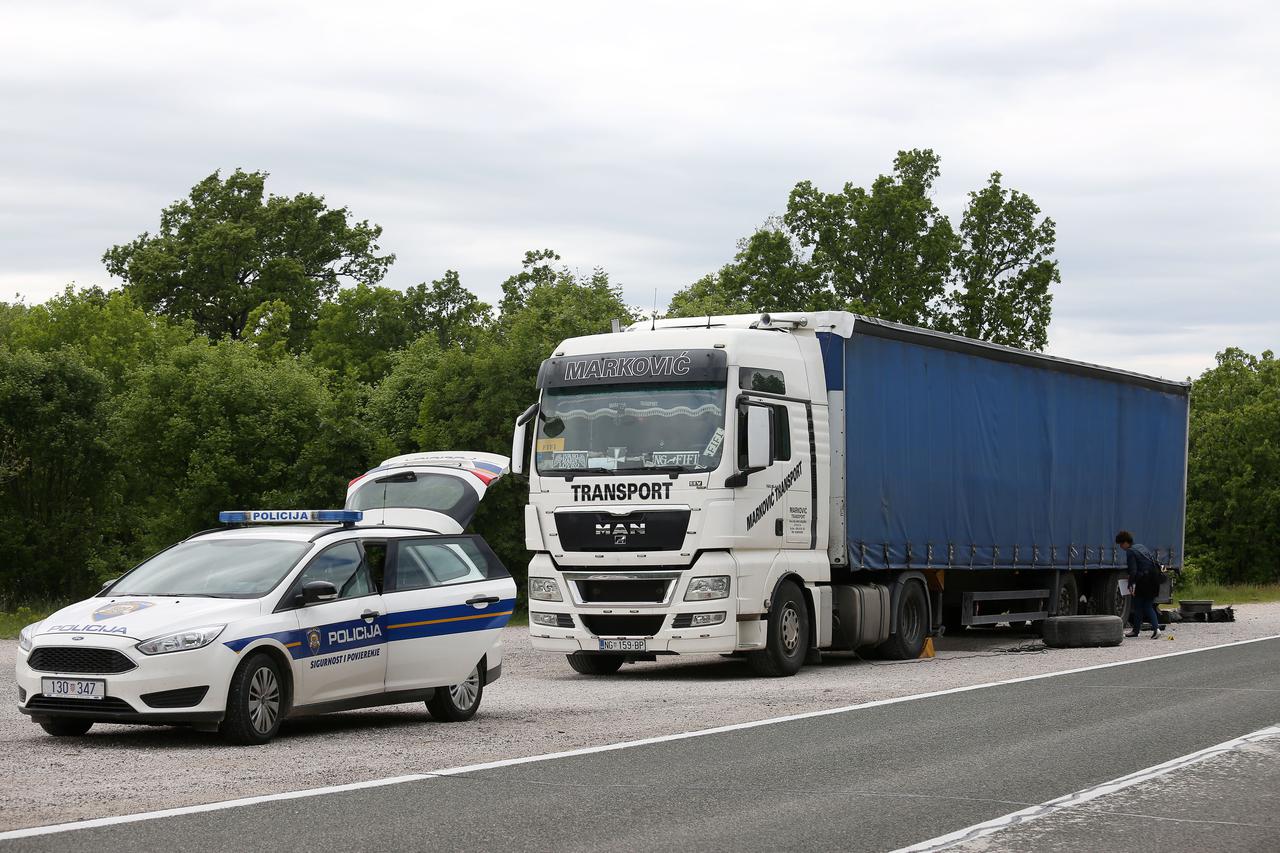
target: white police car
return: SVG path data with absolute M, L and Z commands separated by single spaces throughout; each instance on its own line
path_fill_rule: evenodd
M 221 512 L 220 520 L 238 526 L 199 533 L 153 557 L 105 587 L 98 596 L 63 609 L 21 631 L 16 667 L 19 708 L 53 735 L 80 735 L 97 722 L 188 724 L 219 731 L 231 742 L 253 744 L 270 741 L 285 717 L 423 700 L 433 717 L 447 721 L 466 721 L 477 711 L 485 686 L 501 674 L 500 630 L 512 616 L 516 589 L 511 577 L 480 536 L 461 534 L 476 506 L 468 501 L 434 527 L 372 523 L 358 510 Z M 505 458 L 489 478 L 458 466 L 450 473 L 464 485 L 468 476 L 483 487 L 505 471 Z

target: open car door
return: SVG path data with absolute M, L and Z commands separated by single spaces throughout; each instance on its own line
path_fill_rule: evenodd
M 509 471 L 509 458 L 501 455 L 477 452 L 423 452 L 394 457 L 349 482 L 345 507 L 364 512 L 363 525 L 380 525 L 417 527 L 444 533 L 462 533 L 473 518 L 480 501 L 491 485 Z

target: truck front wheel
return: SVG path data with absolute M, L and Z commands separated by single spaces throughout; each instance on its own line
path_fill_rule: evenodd
M 808 612 L 800 589 L 792 581 L 785 581 L 779 585 L 767 618 L 767 639 L 765 649 L 751 652 L 747 658 L 756 674 L 768 677 L 791 676 L 800 670 L 806 657 L 810 631 Z
M 922 652 L 929 625 L 929 611 L 928 602 L 921 584 L 909 581 L 903 588 L 898 598 L 895 616 L 896 629 L 885 642 L 878 647 L 878 651 L 887 658 L 898 660 L 905 660 L 918 658 Z

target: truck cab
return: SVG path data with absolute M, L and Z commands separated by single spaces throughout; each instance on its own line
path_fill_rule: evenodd
M 809 645 L 814 604 L 831 578 L 827 550 L 831 468 L 827 391 L 815 329 L 794 319 L 763 322 L 757 317 L 640 323 L 623 332 L 567 339 L 542 366 L 539 375 L 540 400 L 517 427 L 513 456 L 531 455 L 525 543 L 535 554 L 530 565 L 530 630 L 534 648 L 565 653 L 579 672 L 610 672 L 627 660 L 666 654 L 754 652 L 766 649 L 770 606 L 784 583 L 791 598 L 785 628 L 791 658 L 802 660 Z

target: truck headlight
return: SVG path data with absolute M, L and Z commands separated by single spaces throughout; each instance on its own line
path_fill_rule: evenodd
M 562 595 L 556 580 L 552 578 L 530 577 L 528 581 L 529 597 L 534 600 L 553 601 L 563 601 Z
M 34 635 L 41 622 L 37 622 L 28 625 L 20 630 L 18 644 L 20 649 L 25 652 L 32 650 Z
M 684 597 L 684 601 L 701 601 L 728 598 L 730 589 L 730 576 L 713 576 L 711 577 L 696 577 L 691 579 Z
M 529 616 L 530 622 L 536 625 L 548 627 L 563 627 L 559 625 L 560 614 L 536 612 L 530 611 Z
M 154 655 L 202 648 L 212 643 L 224 630 L 225 625 L 214 625 L 180 631 L 150 639 L 137 644 L 136 648 L 143 654 Z

